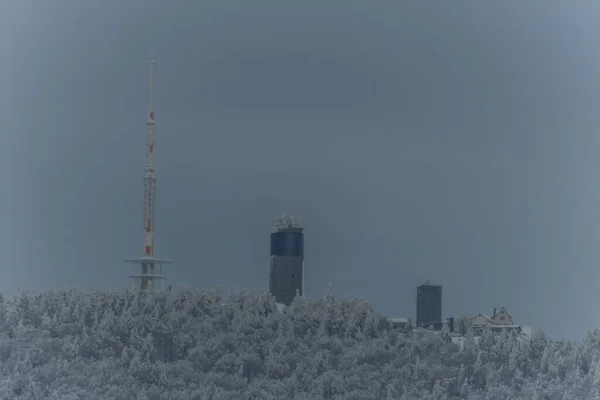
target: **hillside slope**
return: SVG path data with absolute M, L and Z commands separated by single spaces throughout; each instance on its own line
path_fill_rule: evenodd
M 325 398 L 351 400 L 366 399 L 596 399 L 600 398 L 600 331 L 592 331 L 582 343 L 551 342 L 541 332 L 525 343 L 507 334 L 498 339 L 486 333 L 477 344 L 469 337 L 462 350 L 444 334 L 399 333 L 392 330 L 385 319 L 374 312 L 366 301 L 358 300 L 336 300 L 330 292 L 320 299 L 311 301 L 297 299 L 282 315 L 269 295 L 234 294 L 224 304 L 217 290 L 194 290 L 183 288 L 169 293 L 142 295 L 131 292 L 84 292 L 73 290 L 41 293 L 22 293 L 14 299 L 0 304 L 0 399 L 141 399 L 318 399 Z

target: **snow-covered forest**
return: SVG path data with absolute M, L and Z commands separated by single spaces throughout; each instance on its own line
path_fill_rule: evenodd
M 311 301 L 298 299 L 282 314 L 270 296 L 240 292 L 223 301 L 218 290 L 196 290 L 182 288 L 171 292 L 142 295 L 135 292 L 86 292 L 75 290 L 22 294 L 0 304 L 0 399 L 128 399 L 345 399 L 600 399 L 600 331 L 592 331 L 582 343 L 549 341 L 542 332 L 535 334 L 531 341 L 524 341 L 505 333 L 500 338 L 485 332 L 477 344 L 470 334 L 462 348 L 451 342 L 447 333 L 395 332 L 385 318 L 375 313 L 366 301 L 354 299 L 335 299 L 330 290 L 323 298 Z

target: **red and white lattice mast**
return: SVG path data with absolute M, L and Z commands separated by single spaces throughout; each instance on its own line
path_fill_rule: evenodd
M 153 156 L 154 154 L 154 127 L 155 123 L 154 116 L 154 61 L 150 61 L 150 90 L 149 113 L 148 119 L 146 124 L 147 128 L 146 142 L 147 148 L 147 159 L 146 176 L 144 180 L 144 253 L 143 257 L 125 261 L 130 263 L 141 264 L 141 274 L 132 276 L 139 284 L 140 291 L 152 291 L 163 287 L 157 288 L 155 284 L 156 279 L 162 282 L 166 277 L 162 274 L 162 265 L 170 262 L 170 260 L 154 258 L 155 209 L 156 189 L 156 181 Z

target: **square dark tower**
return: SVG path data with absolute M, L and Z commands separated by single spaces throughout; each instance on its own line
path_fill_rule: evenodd
M 417 287 L 417 312 L 416 325 L 420 327 L 429 326 L 435 323 L 442 323 L 442 286 L 426 283 L 426 284 Z
M 303 296 L 303 263 L 304 259 L 303 255 L 304 251 L 303 230 L 295 219 L 283 216 L 277 219 L 275 230 L 271 235 L 270 252 L 271 262 L 270 260 L 269 290 L 272 296 L 274 296 L 277 303 L 283 304 L 289 306 L 297 294 Z

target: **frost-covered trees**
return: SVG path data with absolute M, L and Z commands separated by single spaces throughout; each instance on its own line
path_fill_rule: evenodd
M 592 331 L 580 345 L 570 342 L 552 342 L 541 332 L 526 342 L 504 331 L 499 337 L 487 332 L 476 342 L 464 317 L 457 321 L 468 334 L 461 346 L 452 342 L 448 332 L 434 333 L 417 330 L 408 333 L 396 331 L 362 299 L 335 299 L 331 287 L 323 298 L 310 301 L 298 297 L 282 314 L 268 294 L 256 296 L 246 292 L 235 293 L 223 304 L 218 290 L 194 290 L 186 287 L 166 293 L 144 295 L 133 292 L 84 292 L 72 290 L 36 294 L 24 292 L 12 300 L 0 302 L 0 399 L 235 399 L 497 399 L 568 398 L 600 400 L 600 331 Z

